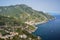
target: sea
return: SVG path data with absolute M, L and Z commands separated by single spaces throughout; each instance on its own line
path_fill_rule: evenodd
M 53 20 L 51 20 L 46 23 L 42 24 L 39 24 L 35 26 L 39 28 L 34 32 L 33 33 L 34 35 L 39 36 L 40 36 L 42 40 L 60 40 L 60 15 L 52 15 L 56 18 Z

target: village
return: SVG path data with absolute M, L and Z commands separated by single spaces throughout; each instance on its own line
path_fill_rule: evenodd
M 28 38 L 28 36 L 25 34 L 21 32 L 19 32 L 19 30 L 23 31 L 22 30 L 26 30 L 29 33 L 31 34 L 34 30 L 28 29 L 29 28 L 29 26 L 26 26 L 25 28 L 20 26 L 14 26 L 14 27 L 10 27 L 10 28 L 5 26 L 0 26 L 0 39 L 3 39 L 6 40 L 6 39 L 13 39 L 14 36 L 18 36 L 19 38 L 24 39 Z M 29 40 L 32 40 L 32 38 L 29 38 Z M 40 37 L 38 36 L 38 39 L 40 39 Z M 18 32 L 16 30 L 18 30 Z M 18 30 L 18 29 L 20 29 Z M 35 29 L 36 30 L 36 29 Z

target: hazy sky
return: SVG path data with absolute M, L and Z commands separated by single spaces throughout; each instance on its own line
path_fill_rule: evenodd
M 36 10 L 48 12 L 53 12 L 60 13 L 60 0 L 0 0 L 0 6 L 5 6 L 12 5 L 21 4 L 25 4 L 31 7 Z

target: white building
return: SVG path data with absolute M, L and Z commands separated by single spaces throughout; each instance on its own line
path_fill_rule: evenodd
M 20 38 L 25 38 L 23 39 L 27 38 L 27 35 L 23 34 L 24 35 L 19 35 Z

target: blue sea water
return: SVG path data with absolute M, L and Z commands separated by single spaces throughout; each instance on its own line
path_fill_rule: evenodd
M 54 20 L 52 20 L 46 23 L 42 24 L 35 25 L 39 28 L 32 34 L 34 34 L 41 37 L 42 39 L 43 40 L 60 40 L 60 15 L 52 15 L 56 17 L 56 19 Z

